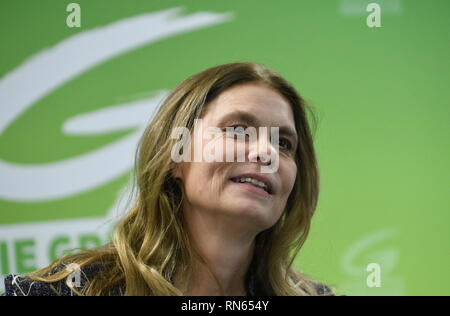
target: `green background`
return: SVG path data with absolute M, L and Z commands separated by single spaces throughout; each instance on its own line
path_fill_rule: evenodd
M 236 61 L 252 61 L 265 64 L 279 72 L 290 81 L 317 111 L 319 123 L 315 138 L 321 174 L 321 197 L 310 238 L 296 263 L 304 272 L 338 288 L 341 293 L 352 295 L 365 294 L 450 295 L 449 169 L 450 95 L 449 88 L 450 50 L 449 25 L 450 2 L 446 0 L 398 0 L 400 12 L 382 12 L 382 28 L 369 28 L 366 24 L 367 13 L 345 15 L 340 8 L 343 1 L 321 0 L 263 1 L 259 0 L 193 1 L 77 1 L 81 7 L 82 28 L 67 28 L 66 23 L 66 6 L 70 1 L 43 1 L 3 0 L 0 5 L 0 78 L 16 68 L 31 56 L 80 32 L 103 26 L 128 17 L 174 7 L 183 7 L 182 15 L 204 11 L 219 13 L 233 12 L 233 20 L 164 39 L 114 58 L 84 73 L 38 101 L 0 136 L 0 159 L 23 164 L 52 162 L 89 152 L 120 138 L 133 131 L 123 131 L 100 136 L 68 136 L 61 133 L 61 125 L 70 117 L 117 103 L 122 98 L 162 89 L 170 89 L 186 77 L 211 66 Z M 17 203 L 0 200 L 0 225 L 74 218 L 103 216 L 120 188 L 125 185 L 128 178 L 126 174 L 111 183 L 68 199 L 35 203 Z M 385 238 L 363 250 L 352 262 L 359 271 L 349 273 L 343 258 L 359 241 L 385 231 Z M 373 261 L 388 265 L 381 288 L 367 288 L 365 266 Z M 365 4 L 371 1 L 352 1 Z

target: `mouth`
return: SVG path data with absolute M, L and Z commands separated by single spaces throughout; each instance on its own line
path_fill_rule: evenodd
M 249 174 L 245 175 L 242 175 L 235 177 L 229 179 L 234 183 L 255 193 L 259 193 L 259 194 L 267 197 L 273 195 L 272 185 L 270 181 L 267 179 L 265 177 L 253 174 Z

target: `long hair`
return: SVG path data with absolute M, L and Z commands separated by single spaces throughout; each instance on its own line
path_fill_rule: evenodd
M 261 295 L 280 296 L 297 296 L 316 295 L 315 283 L 295 269 L 293 262 L 306 240 L 317 204 L 319 192 L 319 178 L 309 114 L 313 114 L 310 108 L 291 85 L 277 73 L 260 64 L 243 62 L 215 66 L 192 76 L 182 82 L 169 94 L 144 132 L 138 147 L 135 169 L 136 200 L 127 214 L 117 225 L 112 242 L 102 247 L 61 258 L 48 267 L 29 274 L 30 279 L 50 283 L 67 279 L 71 271 L 56 269 L 63 263 L 74 263 L 81 267 L 99 262 L 105 268 L 80 290 L 71 287 L 78 295 L 107 295 L 108 291 L 121 284 L 125 285 L 125 295 L 185 295 L 180 289 L 175 287 L 172 281 L 176 272 L 180 272 L 186 283 L 190 280 L 193 259 L 201 257 L 192 245 L 182 211 L 183 192 L 180 182 L 171 176 L 176 163 L 171 160 L 171 149 L 178 140 L 170 138 L 173 128 L 183 126 L 192 131 L 195 119 L 201 117 L 210 101 L 227 89 L 243 83 L 261 83 L 275 90 L 288 101 L 292 108 L 297 132 L 299 139 L 295 159 L 297 166 L 297 176 L 283 213 L 275 225 L 257 235 L 255 241 L 255 250 L 250 269 Z

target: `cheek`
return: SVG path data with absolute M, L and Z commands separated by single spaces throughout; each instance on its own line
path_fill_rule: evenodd
M 293 160 L 289 159 L 285 159 L 287 160 L 285 161 L 280 162 L 280 174 L 282 185 L 282 194 L 283 198 L 287 200 L 294 186 L 297 174 L 297 168 L 296 164 Z
M 184 177 L 185 179 L 185 191 L 189 200 L 193 202 L 196 201 L 198 202 L 203 200 L 207 201 L 213 199 L 221 189 L 222 184 L 218 175 L 220 167 L 218 163 L 197 162 L 193 163 L 188 163 L 185 169 Z

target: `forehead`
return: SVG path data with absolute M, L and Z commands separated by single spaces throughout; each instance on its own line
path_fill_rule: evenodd
M 287 100 L 277 91 L 265 85 L 257 83 L 249 83 L 236 86 L 226 90 L 219 95 L 209 104 L 203 117 L 204 120 L 211 124 L 220 123 L 221 119 L 236 111 L 247 112 L 257 117 L 259 122 L 265 126 L 288 126 L 295 130 L 295 126 L 293 114 L 291 106 Z

